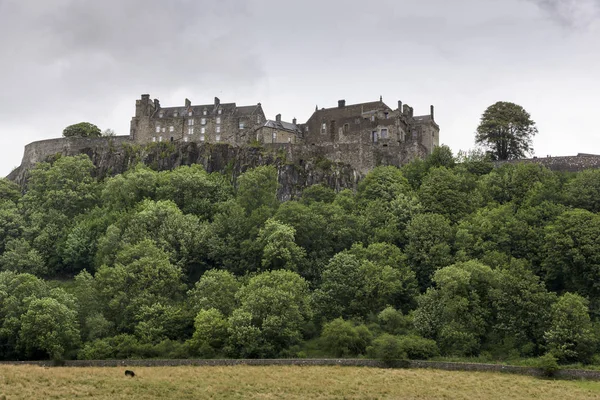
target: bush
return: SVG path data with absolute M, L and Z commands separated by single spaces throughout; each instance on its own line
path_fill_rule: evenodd
M 553 377 L 559 369 L 558 361 L 552 354 L 548 353 L 544 355 L 539 357 L 535 361 L 533 366 L 542 370 L 543 377 Z
M 352 322 L 346 321 L 342 318 L 338 318 L 325 324 L 322 331 L 321 340 L 324 348 L 336 357 L 341 357 L 354 356 L 365 353 L 367 346 L 370 344 L 372 337 L 370 330 L 364 325 L 354 326 Z
M 68 126 L 63 131 L 63 137 L 100 137 L 102 134 L 100 129 L 96 125 L 86 122 L 81 122 L 76 124 Z
M 380 360 L 389 365 L 390 365 L 399 360 L 406 360 L 408 357 L 402 346 L 402 342 L 398 336 L 387 334 L 383 334 L 383 335 L 375 339 L 372 345 L 367 350 L 367 355 L 371 358 Z
M 399 336 L 400 347 L 406 354 L 409 359 L 414 360 L 425 360 L 435 356 L 439 355 L 439 350 L 437 344 L 434 340 L 424 338 L 414 335 L 410 335 L 406 336 Z
M 390 306 L 379 313 L 377 318 L 382 330 L 387 333 L 397 335 L 402 334 L 409 330 L 411 323 L 409 317 L 403 315 L 401 311 L 397 310 Z

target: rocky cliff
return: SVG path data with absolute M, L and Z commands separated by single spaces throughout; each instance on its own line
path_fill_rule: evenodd
M 354 189 L 364 174 L 347 164 L 336 163 L 317 155 L 311 156 L 294 154 L 293 146 L 280 146 L 260 147 L 254 146 L 236 147 L 225 144 L 169 143 L 154 143 L 143 146 L 130 142 L 127 136 L 111 138 L 85 138 L 53 139 L 31 143 L 26 146 L 22 164 L 6 177 L 22 185 L 26 182 L 28 172 L 37 162 L 46 161 L 60 154 L 64 156 L 87 154 L 96 167 L 96 175 L 101 179 L 121 173 L 140 162 L 158 171 L 172 169 L 183 165 L 200 164 L 209 172 L 221 172 L 227 174 L 235 181 L 239 175 L 248 169 L 262 165 L 274 165 L 278 170 L 280 187 L 278 195 L 281 201 L 298 197 L 304 188 L 313 184 L 322 183 L 338 191 L 347 188 Z

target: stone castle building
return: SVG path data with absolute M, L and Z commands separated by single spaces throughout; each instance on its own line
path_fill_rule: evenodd
M 172 107 L 162 107 L 157 99 L 151 100 L 149 94 L 144 94 L 136 103 L 136 110 L 131 122 L 130 139 L 136 143 L 164 142 L 222 143 L 237 146 L 254 143 L 270 146 L 285 148 L 291 158 L 303 159 L 313 157 L 323 157 L 335 162 L 347 163 L 362 171 L 367 171 L 378 165 L 402 165 L 418 157 L 425 158 L 439 143 L 439 127 L 434 119 L 434 109 L 432 105 L 429 115 L 415 116 L 412 107 L 398 101 L 398 107 L 394 110 L 384 103 L 381 98 L 377 101 L 350 105 L 346 105 L 344 100 L 339 100 L 337 107 L 316 109 L 306 123 L 298 124 L 295 118 L 290 122 L 282 121 L 279 113 L 274 120 L 267 120 L 260 103 L 255 105 L 239 106 L 234 103 L 222 103 L 215 97 L 213 104 L 193 105 L 187 98 L 182 106 Z

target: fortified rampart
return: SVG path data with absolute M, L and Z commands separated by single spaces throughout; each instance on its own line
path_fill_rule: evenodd
M 578 153 L 580 154 L 573 156 L 544 157 L 506 161 L 499 161 L 495 162 L 495 166 L 498 167 L 507 163 L 530 163 L 542 165 L 550 170 L 564 172 L 576 172 L 588 169 L 596 169 L 600 168 L 600 155 Z

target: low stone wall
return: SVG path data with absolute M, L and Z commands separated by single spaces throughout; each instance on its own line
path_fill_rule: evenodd
M 72 360 L 63 362 L 65 367 L 156 367 L 179 366 L 234 366 L 239 365 L 262 366 L 348 366 L 378 368 L 389 368 L 389 366 L 381 361 L 364 359 L 212 359 L 192 359 L 170 360 L 147 359 L 143 360 Z M 411 368 L 432 369 L 452 371 L 487 372 L 493 372 L 508 373 L 538 377 L 543 376 L 542 370 L 537 368 L 494 364 L 467 363 L 429 361 L 411 361 L 400 361 L 398 367 L 405 368 Z M 562 379 L 575 379 L 600 380 L 600 371 L 567 369 L 556 371 L 555 378 Z M 48 367 L 55 365 L 52 361 L 0 361 L 0 365 L 34 365 Z

